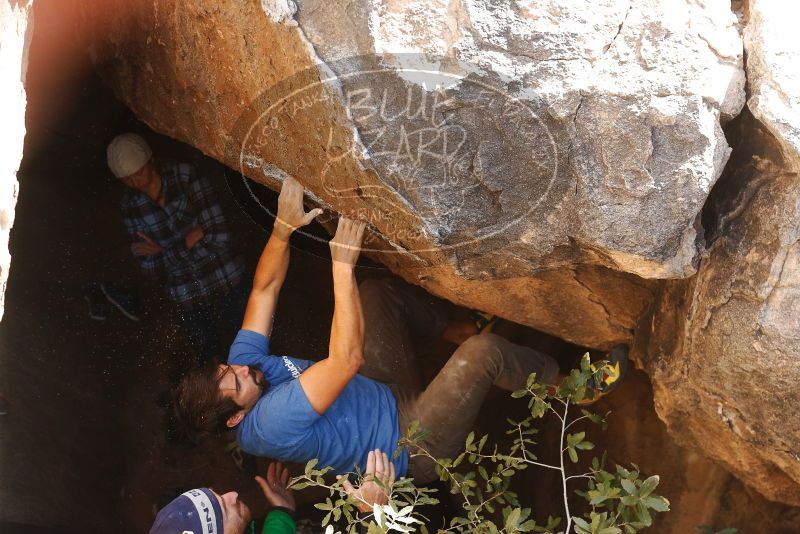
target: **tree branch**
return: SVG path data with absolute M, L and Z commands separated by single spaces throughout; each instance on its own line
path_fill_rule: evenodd
M 560 469 L 562 478 L 563 496 L 566 518 L 566 527 L 565 532 L 569 534 L 571 527 L 571 518 L 568 499 L 567 480 L 565 476 L 564 461 L 564 455 L 563 451 L 560 455 Z M 567 401 L 566 403 L 562 402 L 564 405 L 564 414 L 562 419 L 562 427 L 560 441 L 560 446 L 563 450 L 564 444 L 564 438 L 566 430 L 565 422 L 568 415 L 569 405 Z

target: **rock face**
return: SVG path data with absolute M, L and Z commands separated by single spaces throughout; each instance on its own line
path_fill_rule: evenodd
M 451 6 L 446 2 L 359 2 L 342 11 L 334 2 L 288 2 L 219 2 L 212 9 L 200 3 L 162 0 L 133 8 L 120 0 L 106 0 L 103 9 L 83 6 L 94 28 L 107 28 L 92 44 L 97 61 L 122 99 L 153 128 L 185 141 L 275 189 L 285 172 L 297 177 L 312 191 L 311 203 L 369 220 L 375 231 L 371 252 L 394 271 L 444 297 L 518 321 L 581 344 L 600 348 L 631 340 L 635 320 L 646 307 L 656 283 L 646 279 L 684 277 L 693 274 L 698 258 L 697 216 L 729 153 L 719 122 L 738 113 L 743 103 L 742 45 L 728 2 L 645 3 L 552 1 L 544 5 L 467 1 Z
M 744 104 L 741 43 L 728 2 L 682 3 L 652 1 L 631 3 L 616 1 L 591 2 L 555 1 L 540 3 L 467 0 L 458 3 L 360 0 L 350 7 L 364 16 L 340 18 L 335 4 L 312 0 L 300 2 L 299 23 L 320 57 L 336 70 L 346 96 L 360 90 L 364 107 L 379 108 L 382 94 L 399 95 L 449 79 L 440 72 L 467 79 L 447 93 L 449 101 L 439 107 L 448 127 L 464 131 L 463 158 L 475 168 L 455 169 L 457 187 L 434 189 L 430 216 L 423 198 L 411 198 L 413 211 L 422 215 L 428 238 L 435 246 L 487 234 L 510 219 L 516 222 L 496 240 L 486 237 L 482 251 L 500 250 L 515 242 L 514 254 L 535 267 L 592 262 L 647 278 L 680 278 L 694 273 L 697 255 L 694 219 L 730 153 L 719 125 L 720 118 L 736 115 Z M 399 167 L 408 174 L 412 170 L 400 149 L 387 154 L 385 148 L 401 146 L 402 129 L 409 121 L 383 120 L 373 115 L 359 121 L 361 107 L 351 113 L 374 167 L 386 182 Z M 436 185 L 441 166 L 431 159 L 416 164 L 424 170 L 413 174 L 414 184 Z M 382 69 L 397 71 L 402 81 L 392 76 L 350 77 L 349 72 Z M 484 265 L 472 263 L 463 273 L 473 278 Z M 370 132 L 400 132 L 387 142 Z M 475 181 L 476 187 L 464 203 L 459 195 Z M 521 116 L 522 104 L 532 111 L 533 119 Z M 406 98 L 387 115 L 396 117 Z M 489 97 L 485 87 L 500 88 Z M 356 54 L 376 54 L 354 60 Z
M 13 224 L 18 191 L 18 184 L 16 176 L 23 153 L 23 143 L 25 135 L 25 118 L 26 98 L 24 84 L 30 35 L 28 28 L 32 23 L 31 3 L 26 1 L 17 2 L 3 1 L 0 5 L 0 71 L 2 78 L 0 85 L 0 101 L 4 102 L 5 112 L 2 141 L 0 151 L 0 319 L 4 311 L 4 298 L 11 258 L 8 247 L 10 231 Z
M 800 86 L 800 71 L 796 60 L 800 51 L 800 46 L 795 39 L 791 38 L 793 29 L 791 24 L 792 18 L 800 14 L 800 8 L 786 5 L 776 0 L 751 0 L 748 7 L 749 20 L 744 33 L 745 43 L 749 54 L 747 68 L 751 96 L 747 104 L 753 114 L 777 139 L 788 165 L 796 172 L 800 167 Z
M 747 104 L 752 114 L 742 117 L 738 135 L 741 144 L 734 166 L 726 172 L 727 198 L 720 199 L 717 237 L 691 282 L 669 283 L 662 296 L 660 307 L 653 315 L 653 335 L 642 357 L 655 385 L 656 408 L 679 441 L 721 461 L 727 468 L 770 499 L 800 506 L 800 419 L 786 414 L 800 399 L 797 380 L 800 375 L 800 226 L 800 69 L 795 58 L 800 57 L 800 47 L 791 36 L 783 3 L 755 1 L 750 4 L 745 36 L 751 97 Z M 644 325 L 643 336 L 652 328 Z
M 735 527 L 742 533 L 790 534 L 797 531 L 796 525 L 800 518 L 800 508 L 769 501 L 704 454 L 685 449 L 675 444 L 671 432 L 656 415 L 653 406 L 653 393 L 645 374 L 634 370 L 627 378 L 617 394 L 608 396 L 595 406 L 598 412 L 611 411 L 606 432 L 588 430 L 587 436 L 596 446 L 596 450 L 608 450 L 609 458 L 615 461 L 622 459 L 635 463 L 646 473 L 660 473 L 659 491 L 670 501 L 671 511 L 659 517 L 651 529 L 646 529 L 647 534 L 669 533 L 674 534 L 696 533 L 698 525 L 713 525 L 718 532 L 725 527 Z M 551 497 L 546 494 L 552 488 L 539 483 L 535 478 L 543 478 L 543 474 L 537 473 L 530 480 L 529 486 L 540 487 L 534 501 L 538 508 Z

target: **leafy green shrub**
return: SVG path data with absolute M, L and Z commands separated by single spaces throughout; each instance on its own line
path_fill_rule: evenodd
M 606 428 L 605 418 L 577 405 L 593 395 L 594 387 L 600 383 L 602 371 L 590 367 L 589 354 L 584 354 L 579 369 L 573 369 L 557 388 L 537 383 L 535 375 L 529 377 L 526 388 L 513 393 L 511 397 L 528 400 L 529 416 L 520 421 L 509 420 L 508 434 L 514 438 L 508 451 L 500 451 L 497 445 L 488 448 L 488 436 L 477 437 L 472 433 L 467 437 L 463 452 L 454 458 L 434 458 L 425 447 L 427 432 L 414 422 L 399 447 L 406 447 L 412 457 L 423 456 L 434 462 L 441 481 L 449 482 L 452 494 L 460 499 L 464 513 L 452 519 L 448 526 L 438 532 L 508 534 L 519 532 L 597 534 L 633 534 L 652 525 L 654 514 L 670 510 L 668 500 L 654 493 L 659 483 L 659 476 L 643 478 L 637 465 L 626 468 L 619 465 L 606 471 L 605 457 L 592 459 L 590 471 L 576 475 L 567 475 L 566 462 L 578 463 L 581 454 L 595 448 L 583 431 L 570 431 L 580 422 L 590 422 Z M 342 489 L 343 479 L 331 484 L 326 483 L 324 476 L 330 468 L 318 469 L 313 459 L 306 467 L 304 475 L 294 478 L 292 488 L 299 489 L 312 485 L 329 489 L 330 497 L 316 507 L 327 512 L 323 524 L 344 520 L 347 533 L 354 533 L 364 526 L 369 533 L 408 532 L 428 533 L 428 526 L 418 510 L 421 505 L 438 503 L 432 489 L 415 487 L 413 479 L 402 478 L 386 490 L 390 495 L 389 504 L 372 506 L 372 513 L 357 515 L 357 505 Z M 531 508 L 522 507 L 511 485 L 515 473 L 530 468 L 550 469 L 560 473 L 566 522 L 560 517 L 550 517 L 545 524 L 539 524 L 530 518 Z M 529 451 L 536 443 L 533 438 L 539 432 L 532 424 L 547 415 L 555 416 L 560 421 L 559 461 L 557 466 L 541 462 Z M 588 502 L 590 509 L 580 517 L 570 514 L 570 483 L 585 481 L 583 489 L 572 492 Z M 363 482 L 363 476 L 356 472 L 356 479 Z M 334 527 L 328 524 L 328 533 L 334 533 Z

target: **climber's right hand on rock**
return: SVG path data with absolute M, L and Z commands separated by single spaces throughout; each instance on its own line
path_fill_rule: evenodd
M 280 237 L 288 238 L 294 230 L 308 224 L 316 217 L 324 211 L 319 208 L 314 209 L 309 212 L 305 212 L 303 204 L 303 187 L 295 178 L 288 177 L 284 182 L 282 186 L 278 201 L 277 217 L 275 222 L 274 231 Z
M 336 233 L 333 239 L 329 242 L 332 260 L 336 263 L 347 265 L 355 265 L 360 253 L 366 224 L 363 222 L 350 219 L 341 216 L 339 219 Z

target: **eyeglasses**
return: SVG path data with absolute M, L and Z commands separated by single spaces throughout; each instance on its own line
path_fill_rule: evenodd
M 226 368 L 218 378 L 217 380 L 217 384 L 220 390 L 224 391 L 225 390 L 234 390 L 238 393 L 240 390 L 240 382 L 237 374 L 233 370 L 232 365 L 226 365 Z M 235 388 L 227 388 L 221 387 L 222 381 L 229 372 L 233 372 L 235 383 Z

